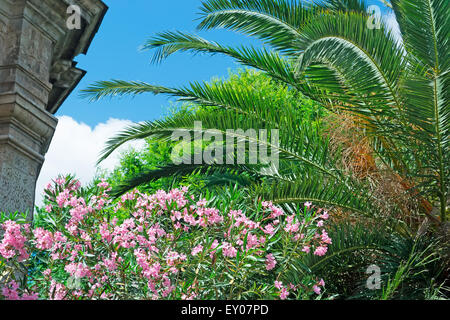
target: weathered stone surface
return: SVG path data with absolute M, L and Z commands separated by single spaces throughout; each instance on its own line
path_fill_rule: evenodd
M 58 121 L 53 115 L 86 72 L 76 67 L 75 57 L 81 53 L 85 54 L 102 20 L 107 8 L 101 0 L 0 0 L 0 212 L 28 211 L 32 212 L 35 190 L 35 184 Z M 70 4 L 78 5 L 81 10 L 82 23 L 80 29 L 68 30 L 66 23 L 69 16 L 67 10 Z

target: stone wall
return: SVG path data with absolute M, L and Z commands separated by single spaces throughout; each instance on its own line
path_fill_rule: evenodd
M 85 74 L 85 71 L 78 69 L 73 59 L 80 53 L 86 54 L 88 47 L 102 20 L 107 8 L 101 0 L 0 0 L 0 212 L 27 211 L 32 212 L 34 202 L 35 184 L 58 121 L 53 115 Z M 69 30 L 66 25 L 68 17 L 67 9 L 70 4 L 79 5 L 82 15 L 82 24 L 80 29 Z

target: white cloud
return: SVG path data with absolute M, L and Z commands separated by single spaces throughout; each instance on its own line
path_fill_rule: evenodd
M 397 41 L 401 41 L 401 35 L 399 26 L 394 13 L 392 10 L 387 13 L 382 16 L 384 17 L 382 17 L 386 25 L 392 32 L 394 36 L 394 37 Z
M 80 123 L 68 116 L 58 116 L 59 122 L 54 135 L 38 180 L 36 188 L 36 205 L 42 205 L 42 196 L 43 190 L 47 183 L 60 174 L 75 174 L 82 184 L 86 184 L 90 182 L 97 171 L 96 162 L 102 149 L 103 149 L 107 140 L 132 123 L 130 120 L 109 119 L 106 123 L 100 123 L 93 129 L 85 123 Z M 119 164 L 119 157 L 121 153 L 131 147 L 141 148 L 145 142 L 139 141 L 126 144 L 113 153 L 108 159 L 101 163 L 100 167 L 104 169 L 112 169 Z

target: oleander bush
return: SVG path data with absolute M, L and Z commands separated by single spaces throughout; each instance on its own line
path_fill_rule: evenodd
M 4 216 L 1 226 L 4 232 L 0 244 L 1 297 L 7 299 L 253 299 L 306 299 L 321 298 L 326 283 L 307 269 L 300 270 L 294 262 L 309 254 L 324 256 L 332 242 L 324 226 L 329 213 L 306 202 L 295 214 L 287 214 L 270 202 L 258 200 L 247 210 L 221 210 L 208 206 L 208 200 L 191 195 L 187 187 L 166 192 L 161 190 L 150 195 L 135 190 L 114 201 L 108 196 L 109 186 L 104 180 L 90 189 L 82 188 L 77 180 L 71 177 L 60 177 L 46 187 L 46 213 L 36 217 L 34 226 L 19 217 Z M 291 282 L 292 278 L 286 278 L 292 271 L 302 275 L 297 282 Z

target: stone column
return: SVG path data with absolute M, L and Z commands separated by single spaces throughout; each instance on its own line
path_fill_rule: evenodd
M 102 20 L 107 8 L 101 0 L 0 0 L 0 212 L 28 212 L 31 219 L 34 204 L 35 184 L 58 121 L 53 115 L 85 74 L 83 70 L 78 69 L 73 59 L 80 53 L 86 54 L 88 47 Z M 74 4 L 79 6 L 81 14 L 80 28 L 70 30 L 65 24 L 73 12 L 68 11 L 69 6 Z

